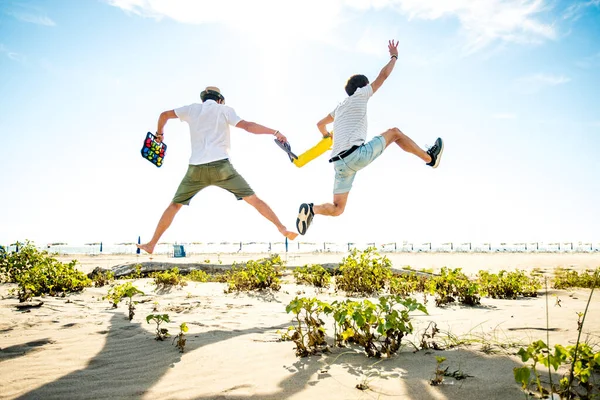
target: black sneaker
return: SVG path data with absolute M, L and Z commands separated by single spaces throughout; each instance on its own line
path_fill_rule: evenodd
M 430 147 L 427 151 L 427 155 L 428 153 L 432 159 L 430 163 L 426 164 L 430 166 L 433 168 L 437 168 L 440 162 L 441 158 L 444 148 L 443 140 L 441 138 L 437 138 L 434 145 Z
M 314 216 L 313 207 L 313 203 L 303 203 L 300 207 L 298 216 L 296 222 L 296 226 L 298 231 L 301 235 L 305 234 L 311 223 Z

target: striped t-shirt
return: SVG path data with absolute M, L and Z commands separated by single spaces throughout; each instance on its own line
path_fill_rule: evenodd
M 366 141 L 367 131 L 367 103 L 369 98 L 374 94 L 370 83 L 364 87 L 358 88 L 353 95 L 348 97 L 341 103 L 336 108 L 330 115 L 334 118 L 333 131 L 333 146 L 331 154 L 332 157 L 350 148 L 355 145 L 361 145 Z

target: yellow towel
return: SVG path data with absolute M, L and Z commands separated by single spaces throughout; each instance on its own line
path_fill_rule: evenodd
M 318 157 L 332 148 L 332 137 L 330 136 L 324 138 L 318 142 L 315 146 L 298 156 L 298 159 L 293 160 L 293 163 L 298 167 L 302 167 L 307 163 Z

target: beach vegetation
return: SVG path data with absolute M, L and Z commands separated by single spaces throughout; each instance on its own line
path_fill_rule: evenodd
M 151 321 L 156 324 L 156 328 L 155 333 L 156 333 L 155 340 L 164 341 L 164 339 L 170 335 L 167 328 L 161 328 L 161 324 L 170 322 L 169 314 L 150 314 L 146 316 L 146 320 L 149 325 Z
M 413 273 L 394 274 L 389 281 L 389 294 L 396 295 L 409 296 L 418 292 L 426 292 L 428 287 L 429 276 Z
M 446 357 L 444 357 L 436 356 L 436 367 L 434 373 L 434 377 L 430 382 L 431 385 L 436 386 L 442 384 L 443 380 L 448 368 L 442 369 L 442 364 L 446 359 Z
M 377 252 L 375 247 L 370 247 L 360 253 L 356 248 L 346 257 L 342 261 L 338 269 L 335 282 L 336 286 L 336 290 L 341 290 L 349 294 L 365 295 L 366 296 L 378 294 L 384 289 L 392 276 L 391 265 L 391 261 L 385 256 L 380 256 Z
M 209 274 L 204 271 L 200 270 L 193 270 L 185 277 L 188 279 L 195 282 L 200 282 L 202 283 L 210 281 L 211 278 Z
M 272 257 L 263 259 L 257 261 L 251 260 L 240 266 L 234 265 L 226 274 L 228 287 L 226 293 L 245 291 L 271 289 L 277 291 L 280 289 L 280 280 L 282 265 L 281 260 Z
M 178 335 L 174 337 L 173 342 L 179 350 L 181 354 L 182 353 L 184 352 L 186 341 L 185 333 L 187 333 L 188 329 L 187 325 L 184 321 L 180 326 L 180 331 Z
M 18 271 L 17 275 L 13 275 L 18 286 L 13 292 L 17 294 L 20 302 L 28 301 L 34 296 L 46 295 L 55 296 L 64 296 L 68 293 L 77 292 L 81 291 L 85 288 L 91 286 L 92 282 L 84 273 L 76 269 L 77 261 L 74 260 L 68 263 L 62 263 L 51 257 L 43 257 L 34 264 Z
M 476 305 L 480 304 L 480 288 L 478 283 L 469 279 L 463 272 L 461 268 L 457 268 L 452 270 L 444 266 L 441 270 L 440 275 L 432 277 L 428 282 L 428 289 L 431 295 L 435 295 L 435 300 L 436 306 L 441 306 L 458 301 L 463 304 L 468 305 Z
M 143 295 L 145 294 L 141 291 L 130 282 L 128 282 L 123 284 L 112 287 L 104 298 L 108 300 L 112 304 L 113 308 L 117 308 L 118 305 L 123 298 L 128 298 L 129 300 L 128 304 L 129 318 L 130 322 L 132 320 L 135 313 L 135 305 L 138 303 L 133 301 L 133 297 L 138 294 Z
M 5 251 L 0 258 L 0 282 L 17 283 L 17 277 L 35 266 L 42 264 L 49 264 L 56 263 L 57 261 L 54 255 L 45 250 L 38 250 L 32 241 L 27 240 L 23 243 L 19 242 L 15 244 L 19 251 L 7 252 Z
M 536 297 L 540 288 L 541 290 L 542 285 L 540 280 L 534 276 L 528 276 L 523 270 L 517 270 L 509 272 L 502 270 L 497 274 L 490 273 L 486 271 L 480 270 L 477 277 L 481 292 L 490 297 L 500 299 L 515 299 L 520 296 L 527 297 Z
M 324 351 L 328 349 L 325 337 L 325 329 L 321 314 L 326 310 L 330 310 L 331 306 L 327 303 L 314 298 L 296 298 L 290 302 L 286 308 L 286 312 L 294 315 L 295 325 L 290 327 L 287 332 L 282 335 L 282 340 L 292 340 L 295 344 L 296 356 L 300 357 L 304 357 Z
M 94 287 L 102 287 L 109 284 L 113 282 L 115 278 L 113 272 L 111 271 L 105 270 L 107 271 L 99 271 L 92 276 L 92 280 Z
M 553 287 L 556 289 L 581 288 L 593 288 L 599 286 L 600 282 L 597 278 L 600 273 L 600 267 L 595 270 L 589 270 L 579 273 L 576 271 L 572 271 L 562 268 L 557 268 L 554 272 L 555 276 L 554 277 Z
M 184 287 L 187 283 L 184 277 L 179 273 L 179 268 L 176 267 L 169 270 L 156 272 L 153 273 L 149 276 L 154 279 L 153 283 L 156 285 L 157 289 L 165 289 L 174 286 Z
M 314 265 L 307 265 L 294 269 L 293 274 L 295 280 L 297 284 L 303 284 L 317 287 L 318 288 L 325 288 L 329 287 L 331 279 L 331 274 L 325 268 L 320 265 L 312 264 Z
M 404 336 L 413 332 L 413 327 L 409 313 L 418 310 L 427 314 L 426 307 L 414 299 L 399 296 L 385 296 L 379 297 L 378 302 L 374 303 L 367 299 L 360 301 L 347 300 L 342 302 L 334 301 L 329 308 L 324 309 L 325 314 L 332 314 L 335 324 L 335 345 L 342 346 L 351 343 L 356 343 L 363 347 L 368 357 L 375 357 L 390 356 L 398 351 L 401 345 L 401 341 Z
M 143 277 L 142 269 L 142 265 L 140 264 L 136 264 L 135 266 L 134 264 L 134 269 L 131 274 L 125 275 L 120 277 L 119 279 L 139 279 Z

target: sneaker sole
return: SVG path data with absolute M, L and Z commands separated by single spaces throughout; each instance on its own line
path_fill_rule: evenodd
M 442 143 L 440 151 L 436 159 L 436 161 L 432 168 L 437 168 L 440 162 L 444 149 L 444 143 L 442 139 Z
M 308 228 L 308 221 L 310 213 L 310 208 L 308 204 L 304 203 L 302 204 L 301 204 L 296 222 L 296 227 L 298 231 L 301 235 L 305 234 Z

